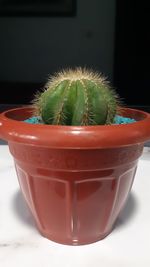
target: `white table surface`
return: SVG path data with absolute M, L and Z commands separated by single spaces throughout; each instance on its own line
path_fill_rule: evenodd
M 150 267 L 150 148 L 145 148 L 142 156 L 140 160 L 138 169 L 132 190 L 129 197 L 126 205 L 119 218 L 113 231 L 108 237 L 101 241 L 89 245 L 79 246 L 69 246 L 58 244 L 48 240 L 40 235 L 36 228 L 32 217 L 24 201 L 20 192 L 12 158 L 9 153 L 7 145 L 1 145 L 0 148 L 0 267 L 59 267 L 127 267 Z

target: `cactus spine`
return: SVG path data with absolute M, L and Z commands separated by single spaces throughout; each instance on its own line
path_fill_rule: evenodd
M 115 93 L 110 87 L 108 83 L 102 75 L 95 73 L 86 69 L 77 68 L 74 70 L 69 70 L 63 71 L 50 78 L 45 87 L 43 92 L 38 94 L 35 98 L 34 102 L 34 106 L 36 111 L 36 115 L 40 116 L 45 124 L 64 125 L 96 125 L 109 124 L 113 123 L 115 115 L 117 111 L 118 101 L 117 97 Z

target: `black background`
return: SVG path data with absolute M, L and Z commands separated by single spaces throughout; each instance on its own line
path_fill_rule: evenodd
M 150 106 L 150 95 L 149 97 L 150 89 L 150 5 L 148 5 L 148 1 L 136 1 L 124 0 L 120 1 L 118 0 L 117 3 L 116 33 L 115 61 L 114 72 L 114 83 L 118 89 L 119 94 L 125 99 L 128 105 L 143 106 Z
M 115 40 L 114 63 L 114 71 L 113 84 L 115 88 L 117 88 L 118 93 L 128 106 L 134 106 L 146 110 L 150 110 L 150 99 L 149 95 L 150 87 L 150 21 L 150 8 L 147 1 L 145 0 L 141 2 L 137 1 L 121 0 L 123 1 L 117 0 L 116 5 L 116 23 Z M 43 86 L 42 82 L 40 83 L 30 83 L 14 82 L 0 81 L 0 104 L 28 104 L 31 100 L 35 92 Z M 21 94 L 19 93 L 21 87 Z

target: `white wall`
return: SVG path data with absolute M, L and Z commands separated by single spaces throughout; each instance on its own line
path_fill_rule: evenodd
M 90 1 L 84 0 L 78 0 L 77 11 L 77 17 L 21 17 L 0 17 L 0 80 L 17 81 L 38 82 L 45 81 L 48 74 L 61 68 L 61 67 L 78 65 L 90 67 L 100 70 L 111 78 L 113 73 L 114 32 L 115 30 L 115 0 L 94 0 Z

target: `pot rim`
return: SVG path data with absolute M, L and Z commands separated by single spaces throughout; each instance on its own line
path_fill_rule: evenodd
M 46 147 L 60 149 L 89 149 L 108 148 L 125 146 L 132 145 L 139 143 L 143 143 L 150 140 L 150 114 L 146 112 L 140 110 L 128 108 L 121 108 L 121 114 L 137 120 L 139 121 L 128 124 L 112 125 L 81 126 L 44 125 L 42 124 L 30 124 L 22 121 L 29 117 L 33 111 L 33 107 L 29 106 L 25 106 L 27 107 L 22 107 L 8 110 L 0 114 L 0 137 L 5 140 L 9 142 L 16 142 L 24 144 Z

